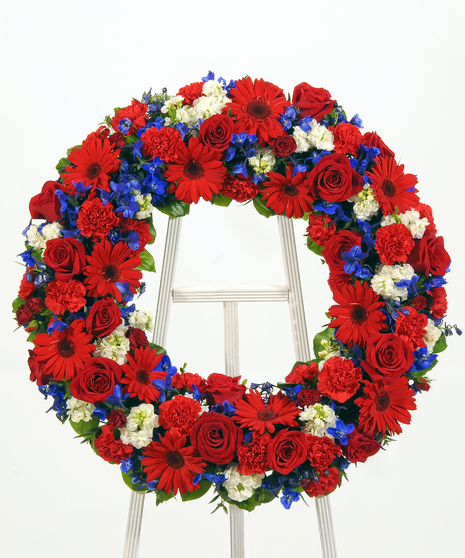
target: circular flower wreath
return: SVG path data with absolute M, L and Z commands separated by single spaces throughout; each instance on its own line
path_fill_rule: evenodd
M 67 421 L 103 460 L 120 465 L 125 482 L 134 490 L 155 492 L 159 503 L 179 493 L 184 501 L 200 497 L 213 487 L 219 507 L 227 501 L 247 510 L 278 497 L 287 509 L 304 494 L 319 496 L 332 492 L 341 482 L 350 463 L 364 462 L 410 423 L 417 393 L 429 390 L 429 373 L 453 328 L 442 324 L 447 308 L 444 276 L 451 262 L 441 236 L 437 236 L 431 208 L 418 200 L 415 175 L 408 174 L 376 132 L 361 133 L 358 114 L 350 120 L 327 90 L 302 83 L 295 87 L 291 103 L 280 88 L 262 79 L 245 78 L 227 83 L 210 72 L 203 80 L 181 88 L 175 96 L 147 93 L 124 108 L 116 108 L 112 117 L 58 162 L 59 180 L 47 182 L 29 204 L 32 220 L 24 232 L 27 250 L 20 255 L 26 268 L 13 308 L 19 325 L 25 328 L 34 347 L 29 352 L 30 376 L 44 396 L 54 398 L 53 408 L 62 422 Z M 334 303 L 328 310 L 329 327 L 314 338 L 315 360 L 296 363 L 282 384 L 242 384 L 239 377 L 211 374 L 208 378 L 174 367 L 163 349 L 148 341 L 145 331 L 153 327 L 151 314 L 134 308 L 133 296 L 144 291 L 141 270 L 154 271 L 153 259 L 145 247 L 156 239 L 151 215 L 154 209 L 174 217 L 186 215 L 200 197 L 220 206 L 251 201 L 258 212 L 266 217 L 276 214 L 308 221 L 308 248 L 326 260 Z

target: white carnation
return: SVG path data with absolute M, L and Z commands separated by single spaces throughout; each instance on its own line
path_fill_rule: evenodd
M 398 222 L 400 222 L 406 226 L 411 233 L 413 238 L 418 239 L 422 238 L 429 223 L 428 218 L 420 218 L 420 213 L 413 209 L 397 215 L 388 215 L 384 217 L 381 222 L 381 226 L 386 226 Z
M 434 346 L 442 334 L 440 329 L 434 325 L 434 321 L 428 318 L 428 324 L 425 329 L 427 334 L 423 338 L 426 344 L 428 354 L 432 354 Z
M 45 249 L 46 245 L 46 241 L 45 240 L 38 230 L 38 227 L 35 225 L 30 225 L 29 229 L 28 229 L 26 234 L 28 243 L 31 247 L 41 249 Z
M 152 441 L 153 433 L 153 429 L 159 427 L 158 417 L 155 413 L 153 404 L 143 403 L 137 407 L 132 408 L 126 422 L 125 426 L 119 429 L 121 433 L 121 439 L 123 443 L 131 445 L 138 449 L 146 446 Z
M 399 301 L 405 301 L 408 297 L 408 291 L 407 287 L 397 287 L 397 282 L 405 279 L 410 280 L 415 274 L 414 269 L 408 264 L 397 264 L 391 266 L 383 265 L 376 270 L 376 273 L 371 280 L 371 286 L 376 293 L 386 299 L 391 299 Z
M 92 415 L 95 408 L 93 404 L 79 400 L 73 397 L 71 397 L 66 401 L 66 405 L 69 412 L 69 419 L 76 423 L 81 421 L 88 422 L 94 419 Z
M 303 131 L 299 126 L 294 126 L 293 137 L 297 144 L 296 153 L 300 153 L 305 152 L 309 150 L 311 146 L 309 138 L 307 132 Z
M 299 420 L 306 423 L 302 428 L 302 431 L 308 434 L 312 434 L 319 437 L 328 436 L 327 432 L 327 428 L 335 426 L 337 418 L 333 409 L 329 406 L 316 403 L 315 405 L 305 406 L 299 416 Z
M 143 330 L 147 330 L 152 331 L 154 326 L 154 319 L 151 313 L 136 310 L 136 311 L 129 313 L 129 326 Z
M 48 223 L 43 226 L 41 232 L 42 235 L 46 241 L 53 239 L 62 237 L 61 231 L 64 227 L 58 222 L 54 222 L 52 223 Z
M 333 133 L 323 126 L 317 123 L 317 121 L 313 119 L 312 122 L 312 127 L 308 137 L 311 145 L 320 150 L 332 151 L 334 148 L 334 138 Z
M 130 341 L 125 335 L 128 329 L 124 324 L 122 324 L 109 335 L 97 340 L 97 350 L 92 354 L 96 357 L 101 357 L 108 358 L 115 361 L 121 365 L 127 362 L 126 354 L 128 353 L 130 346 Z
M 245 475 L 239 474 L 237 466 L 230 466 L 225 472 L 226 481 L 222 485 L 227 489 L 229 498 L 235 501 L 240 502 L 244 501 L 253 496 L 254 490 L 260 487 L 265 476 L 264 474 Z
M 256 155 L 248 159 L 249 163 L 253 169 L 256 174 L 267 174 L 272 170 L 276 160 L 274 155 L 271 149 L 261 148 L 260 147 L 256 149 Z

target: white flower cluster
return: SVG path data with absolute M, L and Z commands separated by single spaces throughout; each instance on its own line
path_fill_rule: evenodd
M 373 216 L 377 214 L 379 209 L 379 204 L 376 200 L 372 189 L 366 184 L 361 191 L 357 194 L 349 199 L 350 202 L 354 202 L 353 210 L 356 218 L 362 221 L 366 221 L 370 220 Z
M 59 222 L 54 222 L 52 223 L 48 223 L 43 226 L 39 233 L 39 229 L 36 225 L 32 224 L 27 231 L 26 235 L 28 244 L 34 248 L 45 249 L 47 241 L 52 239 L 61 237 L 62 235 L 61 231 L 63 227 Z
M 216 114 L 221 114 L 224 106 L 231 101 L 227 96 L 227 92 L 218 80 L 209 80 L 204 83 L 202 91 L 203 95 L 193 101 L 192 107 L 188 105 L 182 106 L 183 96 L 174 96 L 167 100 L 161 110 L 162 114 L 169 114 L 165 119 L 165 125 L 169 125 L 175 122 L 181 122 L 189 127 L 197 125 L 198 121 L 209 117 Z
M 406 263 L 404 264 L 398 264 L 390 266 L 384 265 L 377 268 L 376 273 L 371 280 L 371 286 L 376 293 L 386 299 L 391 299 L 399 301 L 405 301 L 408 297 L 408 289 L 405 287 L 397 287 L 397 282 L 405 279 L 410 280 L 415 274 L 414 270 L 411 265 Z
M 318 352 L 318 356 L 324 360 L 320 361 L 319 367 L 320 372 L 323 366 L 325 362 L 330 358 L 335 357 L 340 357 L 341 355 L 339 345 L 328 340 L 324 339 L 320 341 L 323 348 L 323 350 Z
M 271 149 L 257 147 L 255 156 L 248 159 L 248 161 L 253 170 L 255 174 L 266 174 L 272 171 L 273 167 L 275 163 L 276 159 Z
M 153 429 L 158 427 L 159 423 L 158 419 L 158 415 L 155 414 L 154 405 L 144 403 L 140 405 L 132 408 L 130 413 L 127 418 L 125 426 L 119 429 L 121 433 L 121 439 L 124 444 L 128 444 L 138 449 L 146 446 L 152 441 Z
M 143 330 L 152 331 L 154 326 L 154 320 L 153 315 L 147 312 L 136 310 L 136 311 L 129 313 L 129 326 Z
M 91 421 L 93 417 L 92 415 L 95 408 L 93 404 L 79 400 L 71 396 L 66 402 L 66 405 L 69 412 L 69 419 L 76 423 L 82 421 L 87 422 Z
M 423 338 L 426 344 L 428 354 L 432 354 L 434 346 L 440 337 L 441 335 L 441 330 L 435 326 L 434 321 L 428 318 L 428 324 L 425 329 L 426 329 L 426 334 Z
M 152 197 L 151 193 L 143 195 L 138 191 L 134 189 L 130 192 L 133 194 L 135 200 L 138 204 L 140 208 L 134 215 L 134 219 L 143 220 L 150 216 L 153 211 L 154 207 L 151 203 Z
M 329 436 L 327 433 L 327 428 L 335 426 L 337 418 L 333 409 L 329 406 L 316 403 L 315 405 L 305 406 L 299 416 L 299 420 L 306 423 L 302 428 L 302 431 L 306 433 L 321 437 L 324 436 Z
M 97 350 L 92 354 L 96 357 L 103 357 L 111 359 L 121 365 L 127 362 L 126 354 L 129 350 L 130 346 L 130 341 L 125 335 L 128 329 L 123 323 L 109 335 L 97 340 Z
M 386 226 L 398 222 L 400 222 L 408 228 L 414 239 L 420 239 L 422 238 L 429 223 L 428 218 L 420 218 L 420 213 L 413 209 L 397 215 L 392 215 L 384 216 L 381 222 L 381 226 Z
M 245 501 L 253 495 L 254 490 L 260 487 L 265 476 L 264 474 L 245 475 L 239 474 L 237 466 L 230 466 L 224 473 L 227 480 L 222 485 L 227 489 L 229 498 L 235 501 L 240 502 Z
M 311 122 L 311 127 L 308 131 L 304 131 L 300 126 L 295 126 L 294 129 L 293 136 L 297 145 L 296 153 L 301 153 L 307 151 L 311 148 L 314 147 L 320 150 L 332 151 L 334 148 L 334 142 L 333 144 L 334 137 L 332 132 L 325 127 L 321 125 L 313 118 Z

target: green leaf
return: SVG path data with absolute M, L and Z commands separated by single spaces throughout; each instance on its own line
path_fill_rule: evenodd
M 70 163 L 69 159 L 65 157 L 66 158 L 61 158 L 56 166 L 56 169 L 60 175 L 64 172 L 65 168 L 70 165 Z
M 175 218 L 184 216 L 189 214 L 190 210 L 190 205 L 178 200 L 173 196 L 172 200 L 165 203 L 165 205 L 157 205 L 156 207 L 160 212 Z
M 127 135 L 129 136 L 125 136 L 125 138 L 124 138 L 127 145 L 131 145 L 137 142 L 139 138 L 135 135 Z
M 149 345 L 151 349 L 156 349 L 156 353 L 164 355 L 167 354 L 166 350 L 161 346 L 151 342 L 149 342 Z
M 330 341 L 334 340 L 334 334 L 335 328 L 327 328 L 319 333 L 314 337 L 313 344 L 313 349 L 315 357 L 318 357 L 318 354 L 323 348 L 320 341 L 324 340 Z
M 206 494 L 210 488 L 212 484 L 211 482 L 203 478 L 200 483 L 200 487 L 196 490 L 192 492 L 188 492 L 184 494 L 181 494 L 181 498 L 183 502 L 188 501 L 194 500 L 199 498 Z
M 274 215 L 274 214 L 264 203 L 258 196 L 254 198 L 253 199 L 253 204 L 257 212 L 261 215 L 267 218 L 268 218 Z
M 213 197 L 211 204 L 223 207 L 227 207 L 231 204 L 232 200 L 232 198 L 225 196 L 220 195 L 222 194 L 215 194 Z
M 315 242 L 309 237 L 307 237 L 307 246 L 309 250 L 310 250 L 319 256 L 321 256 L 322 250 L 323 252 L 324 247 L 319 245 Z
M 168 494 L 167 494 L 162 490 L 159 491 L 155 491 L 156 493 L 156 506 L 157 506 L 164 502 L 169 500 L 174 497 L 173 491 Z
M 133 483 L 130 474 L 122 472 L 121 472 L 123 480 L 128 487 L 132 490 L 136 492 L 148 492 L 148 490 L 146 487 L 142 488 L 142 485 Z
M 33 342 L 38 333 L 38 331 L 32 331 L 27 338 L 27 342 Z
M 78 145 L 76 145 L 72 147 L 67 150 L 67 156 L 69 156 L 74 149 L 78 149 L 82 147 L 82 145 L 80 144 Z
M 22 299 L 22 298 L 18 296 L 13 302 L 12 305 L 12 309 L 13 313 L 16 313 L 19 307 L 21 307 L 26 301 Z
M 433 348 L 433 353 L 439 353 L 443 351 L 447 348 L 447 343 L 446 338 L 444 332 L 439 339 L 436 342 Z
M 89 421 L 83 421 L 75 422 L 70 419 L 69 421 L 72 427 L 78 435 L 87 438 L 92 437 L 96 430 L 98 426 L 100 421 L 98 417 L 96 417 Z
M 156 230 L 151 219 L 148 221 L 147 221 L 149 226 L 149 230 L 152 236 L 152 240 L 147 244 L 152 244 L 155 242 L 156 236 L 157 235 Z
M 139 270 L 152 272 L 156 272 L 155 268 L 155 264 L 153 256 L 146 250 L 143 250 L 145 251 L 139 254 L 139 255 L 141 259 L 141 265 L 136 268 Z

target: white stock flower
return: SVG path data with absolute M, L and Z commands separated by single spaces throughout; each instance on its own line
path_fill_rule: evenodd
M 357 194 L 349 199 L 350 202 L 354 202 L 353 210 L 355 215 L 357 219 L 364 221 L 368 221 L 372 217 L 378 213 L 379 208 L 379 204 L 376 200 L 372 189 L 366 184 L 361 191 Z
M 109 335 L 97 340 L 97 350 L 92 354 L 96 357 L 103 357 L 111 359 L 121 365 L 126 363 L 127 359 L 126 355 L 130 347 L 130 341 L 125 335 L 128 329 L 123 323 Z
M 62 235 L 61 231 L 64 227 L 58 222 L 54 222 L 52 223 L 48 223 L 43 226 L 41 232 L 42 235 L 46 241 L 57 238 L 60 238 Z
M 229 498 L 235 501 L 240 502 L 245 501 L 253 495 L 255 489 L 260 487 L 265 476 L 264 474 L 245 475 L 239 474 L 237 466 L 234 465 L 229 467 L 225 472 L 226 481 L 222 484 L 227 489 Z
M 136 311 L 129 313 L 129 326 L 143 330 L 152 331 L 154 326 L 154 320 L 153 315 L 147 312 L 136 310 Z
M 144 403 L 136 407 L 132 408 L 126 422 L 125 426 L 119 429 L 121 433 L 121 439 L 123 443 L 131 445 L 138 449 L 146 446 L 152 441 L 153 429 L 159 427 L 158 417 L 155 413 L 153 404 Z
M 41 234 L 40 234 L 36 225 L 31 225 L 28 230 L 26 234 L 28 243 L 31 247 L 41 249 L 45 249 L 46 245 L 46 241 Z
M 275 157 L 271 149 L 257 147 L 255 156 L 248 159 L 249 163 L 253 169 L 256 174 L 265 174 L 269 173 L 272 169 L 275 163 Z
M 336 357 L 340 357 L 341 355 L 340 349 L 337 344 L 325 339 L 321 340 L 321 345 L 323 348 L 323 350 L 318 352 L 318 356 L 324 360 L 320 361 L 319 367 L 320 372 L 324 364 L 329 358 Z
M 376 273 L 371 280 L 371 286 L 376 293 L 386 299 L 391 299 L 399 301 L 405 301 L 408 297 L 408 291 L 407 287 L 397 287 L 397 282 L 405 279 L 410 280 L 415 274 L 414 269 L 408 264 L 397 264 L 391 266 L 383 265 L 376 270 Z
M 88 422 L 92 420 L 93 418 L 92 414 L 96 407 L 93 404 L 79 400 L 73 397 L 71 397 L 65 402 L 69 412 L 69 419 L 76 423 L 81 421 Z
M 132 190 L 131 192 L 134 196 L 135 200 L 139 205 L 140 209 L 139 211 L 135 213 L 134 218 L 140 220 L 146 219 L 153 212 L 154 206 L 151 204 L 152 196 L 151 194 L 142 195 L 141 193 L 136 190 Z
M 329 406 L 316 403 L 315 405 L 305 406 L 299 416 L 299 420 L 306 423 L 302 428 L 302 431 L 306 433 L 321 437 L 324 436 L 328 436 L 327 431 L 327 427 L 334 427 L 336 423 L 336 416 L 334 410 Z
M 423 338 L 426 344 L 428 354 L 432 354 L 434 346 L 441 335 L 441 330 L 435 326 L 434 321 L 428 318 L 428 324 L 425 329 L 427 334 Z
M 420 213 L 417 211 L 412 209 L 396 216 L 390 215 L 384 216 L 381 222 L 381 226 L 386 226 L 400 221 L 403 224 L 408 228 L 411 233 L 413 238 L 418 239 L 422 238 L 429 223 L 428 219 L 425 217 L 420 219 Z

